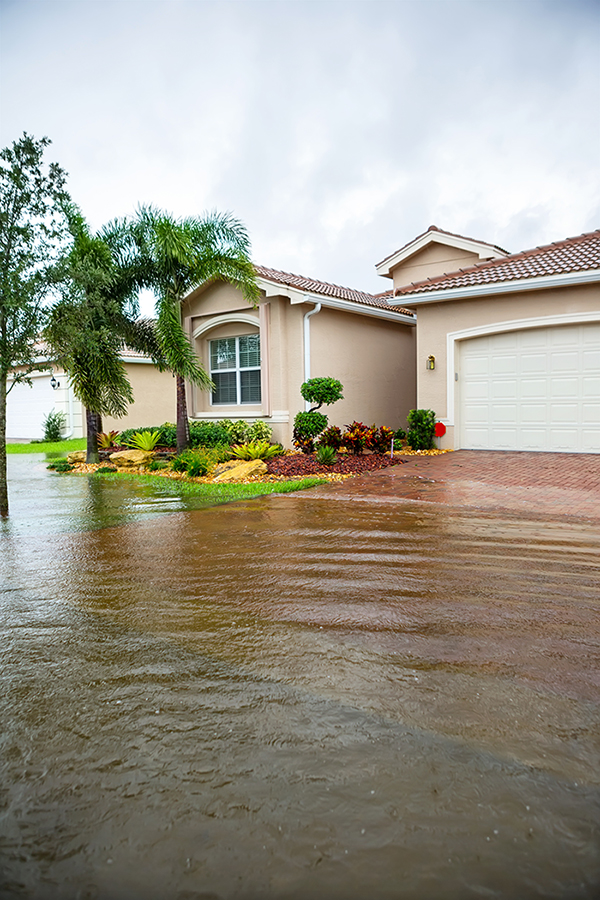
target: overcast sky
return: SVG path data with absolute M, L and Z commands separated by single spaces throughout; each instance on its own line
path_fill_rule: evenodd
M 213 209 L 233 211 L 249 228 L 256 263 L 367 290 L 385 290 L 389 284 L 375 274 L 374 265 L 432 224 L 517 251 L 600 227 L 600 3 L 596 0 L 420 0 L 351 2 L 308 0 L 235 0 L 0 0 L 0 146 L 8 146 L 24 132 L 53 140 L 48 156 L 68 170 L 70 191 L 94 229 L 118 215 L 130 215 L 139 203 L 152 203 L 180 217 Z

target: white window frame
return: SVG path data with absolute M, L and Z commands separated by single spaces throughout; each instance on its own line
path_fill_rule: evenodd
M 261 373 L 262 360 L 260 334 L 258 331 L 252 333 L 213 338 L 209 340 L 209 363 L 211 380 L 215 374 L 223 374 L 235 372 L 236 378 L 236 402 L 232 403 L 218 403 L 214 401 L 214 393 L 211 392 L 210 405 L 218 408 L 238 406 L 250 407 L 255 406 L 260 406 L 262 399 L 262 379 L 259 379 L 259 389 L 261 396 L 258 400 L 248 401 L 242 402 L 241 377 L 242 372 L 256 371 Z M 212 369 L 212 343 L 220 340 L 235 340 L 235 366 L 227 369 Z M 240 367 L 240 338 L 252 337 L 254 336 L 258 339 L 259 359 L 259 366 Z

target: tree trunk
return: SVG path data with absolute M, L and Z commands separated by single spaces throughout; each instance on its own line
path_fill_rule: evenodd
M 176 375 L 177 393 L 177 453 L 180 454 L 189 447 L 190 443 L 189 423 L 187 413 L 187 405 L 185 389 L 185 382 L 182 376 Z
M 7 395 L 6 391 L 7 385 L 7 378 L 5 374 L 0 384 L 0 516 L 4 517 L 8 516 L 9 507 L 8 502 L 7 473 L 6 444 L 6 423 Z
M 94 412 L 86 408 L 87 451 L 86 458 L 86 463 L 90 464 L 99 463 L 98 438 L 97 440 L 98 430 L 98 422 L 99 416 Z

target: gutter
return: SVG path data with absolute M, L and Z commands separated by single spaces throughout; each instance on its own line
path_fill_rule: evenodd
M 310 362 L 311 358 L 310 343 L 310 318 L 314 315 L 318 314 L 321 310 L 322 306 L 320 302 L 316 302 L 314 308 L 305 314 L 303 318 L 304 340 L 304 376 L 303 381 L 305 382 L 310 379 Z M 307 411 L 310 407 L 310 403 L 305 400 L 305 407 Z

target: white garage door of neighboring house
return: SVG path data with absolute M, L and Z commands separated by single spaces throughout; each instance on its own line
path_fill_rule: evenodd
M 467 449 L 483 449 L 573 452 L 600 452 L 600 323 L 526 329 L 464 340 L 460 346 L 459 391 L 459 409 L 460 447 Z
M 56 400 L 56 392 L 52 390 L 50 383 L 50 374 L 32 376 L 33 387 L 23 384 L 14 385 L 7 398 L 7 439 L 22 439 L 43 438 L 43 419 L 55 408 Z

